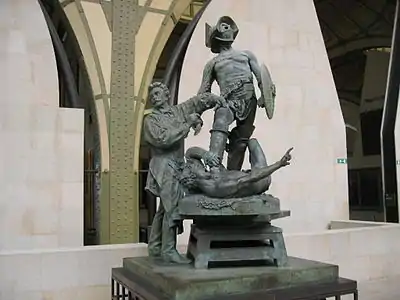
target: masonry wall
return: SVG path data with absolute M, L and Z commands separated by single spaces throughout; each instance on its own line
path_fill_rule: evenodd
M 111 289 L 111 268 L 121 266 L 123 257 L 134 257 L 146 255 L 147 251 L 145 244 L 126 244 L 37 251 L 26 251 L 0 252 L 0 298 L 9 300 L 26 299 L 30 300 L 45 299 L 103 300 L 110 299 Z M 334 230 L 285 235 L 286 247 L 290 255 L 339 265 L 340 276 L 358 281 L 360 292 L 360 299 L 366 300 L 389 299 L 399 299 L 399 292 L 394 283 L 400 278 L 399 262 L 400 244 L 395 238 L 400 234 L 400 228 L 398 224 L 392 224 L 340 221 L 331 223 Z M 394 282 L 390 286 L 383 284 L 390 279 Z M 180 250 L 185 251 L 186 245 L 181 245 Z M 368 247 L 364 246 L 368 239 Z M 352 299 L 344 296 L 343 299 Z
M 0 88 L 3 92 L 0 102 L 0 170 L 0 249 L 4 251 L 49 248 L 83 245 L 83 111 L 58 108 L 58 77 L 53 48 L 49 33 L 38 2 L 29 0 L 5 0 L 0 2 L 0 79 Z
M 205 64 L 213 55 L 205 46 L 204 35 L 205 23 L 215 24 L 220 16 L 229 15 L 237 22 L 240 31 L 234 46 L 239 49 L 247 49 L 255 53 L 259 60 L 268 66 L 277 87 L 276 110 L 274 119 L 268 120 L 263 109 L 258 110 L 254 136 L 260 140 L 269 161 L 273 162 L 279 159 L 289 147 L 294 147 L 292 165 L 274 174 L 270 192 L 281 199 L 283 208 L 292 210 L 292 216 L 277 223 L 283 226 L 285 232 L 303 232 L 324 229 L 331 219 L 348 219 L 347 166 L 337 164 L 336 159 L 346 157 L 345 127 L 324 43 L 313 2 L 309 0 L 276 1 L 272 0 L 219 0 L 211 2 L 200 21 L 190 42 L 184 62 L 181 78 L 179 99 L 180 103 L 196 93 L 200 85 L 202 71 Z M 199 135 L 188 139 L 186 146 L 200 145 L 207 148 L 210 136 L 209 131 L 212 121 L 212 111 L 204 115 L 205 126 Z

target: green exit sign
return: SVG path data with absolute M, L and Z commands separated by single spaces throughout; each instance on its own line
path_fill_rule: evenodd
M 396 164 L 399 165 L 400 165 L 400 160 L 396 160 Z
M 337 163 L 340 164 L 347 164 L 347 159 L 345 158 L 337 158 Z

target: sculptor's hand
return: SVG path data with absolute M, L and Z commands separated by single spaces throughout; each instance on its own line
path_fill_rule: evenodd
M 199 134 L 202 128 L 203 124 L 204 123 L 200 123 L 196 124 L 196 125 L 192 127 L 194 131 L 194 134 L 195 136 Z
M 200 115 L 196 113 L 195 113 L 193 114 L 192 114 L 187 117 L 187 121 L 190 125 L 190 126 L 194 131 L 194 135 L 198 135 L 199 134 L 201 130 L 203 125 L 203 121 Z
M 228 107 L 228 103 L 225 98 L 221 97 L 218 97 L 217 101 L 216 108 L 217 109 L 221 107 Z
M 201 118 L 200 114 L 196 113 L 192 113 L 194 114 L 190 114 L 187 118 L 187 120 L 188 124 L 192 127 L 194 127 L 198 124 L 203 124 L 203 122 Z
M 292 158 L 291 154 L 290 154 L 293 149 L 293 147 L 286 151 L 286 152 L 279 162 L 279 165 L 282 167 L 289 165 L 290 165 L 290 161 Z
M 206 165 L 210 167 L 214 167 L 219 166 L 220 162 L 220 158 L 215 154 L 209 151 L 208 151 L 204 154 L 203 159 Z

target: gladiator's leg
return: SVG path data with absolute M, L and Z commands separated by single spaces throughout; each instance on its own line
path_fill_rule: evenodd
M 253 125 L 255 117 L 256 109 L 256 103 L 254 100 L 254 104 L 248 116 L 245 120 L 237 122 L 237 126 L 232 130 L 229 136 L 229 142 L 228 161 L 227 166 L 228 170 L 241 170 L 243 164 L 245 153 L 249 139 L 253 133 L 255 128 Z
M 157 257 L 161 255 L 162 235 L 162 231 L 163 219 L 165 214 L 165 210 L 163 205 L 164 204 L 160 203 L 159 207 L 153 219 L 153 220 L 150 233 L 148 245 L 148 253 L 150 257 Z
M 211 133 L 209 150 L 218 156 L 222 162 L 223 157 L 227 142 L 229 131 L 229 125 L 234 121 L 234 117 L 232 112 L 229 108 L 221 107 L 216 110 L 214 116 L 214 120 L 212 128 L 210 132 Z
M 228 170 L 241 170 L 243 164 L 245 153 L 249 139 L 254 131 L 255 127 L 253 125 L 249 125 L 239 125 L 232 130 L 229 136 L 228 162 L 227 165 Z

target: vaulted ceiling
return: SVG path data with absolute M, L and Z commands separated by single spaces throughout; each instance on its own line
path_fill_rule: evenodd
M 330 58 L 333 58 L 354 50 L 382 47 L 389 47 L 390 45 L 394 20 L 395 6 L 395 1 L 383 0 L 315 0 L 315 5 L 321 28 Z
M 395 6 L 396 0 L 315 0 L 315 5 L 321 28 L 330 61 L 333 74 L 340 99 L 358 104 L 360 103 L 366 61 L 365 50 L 380 48 L 390 47 L 394 22 Z

